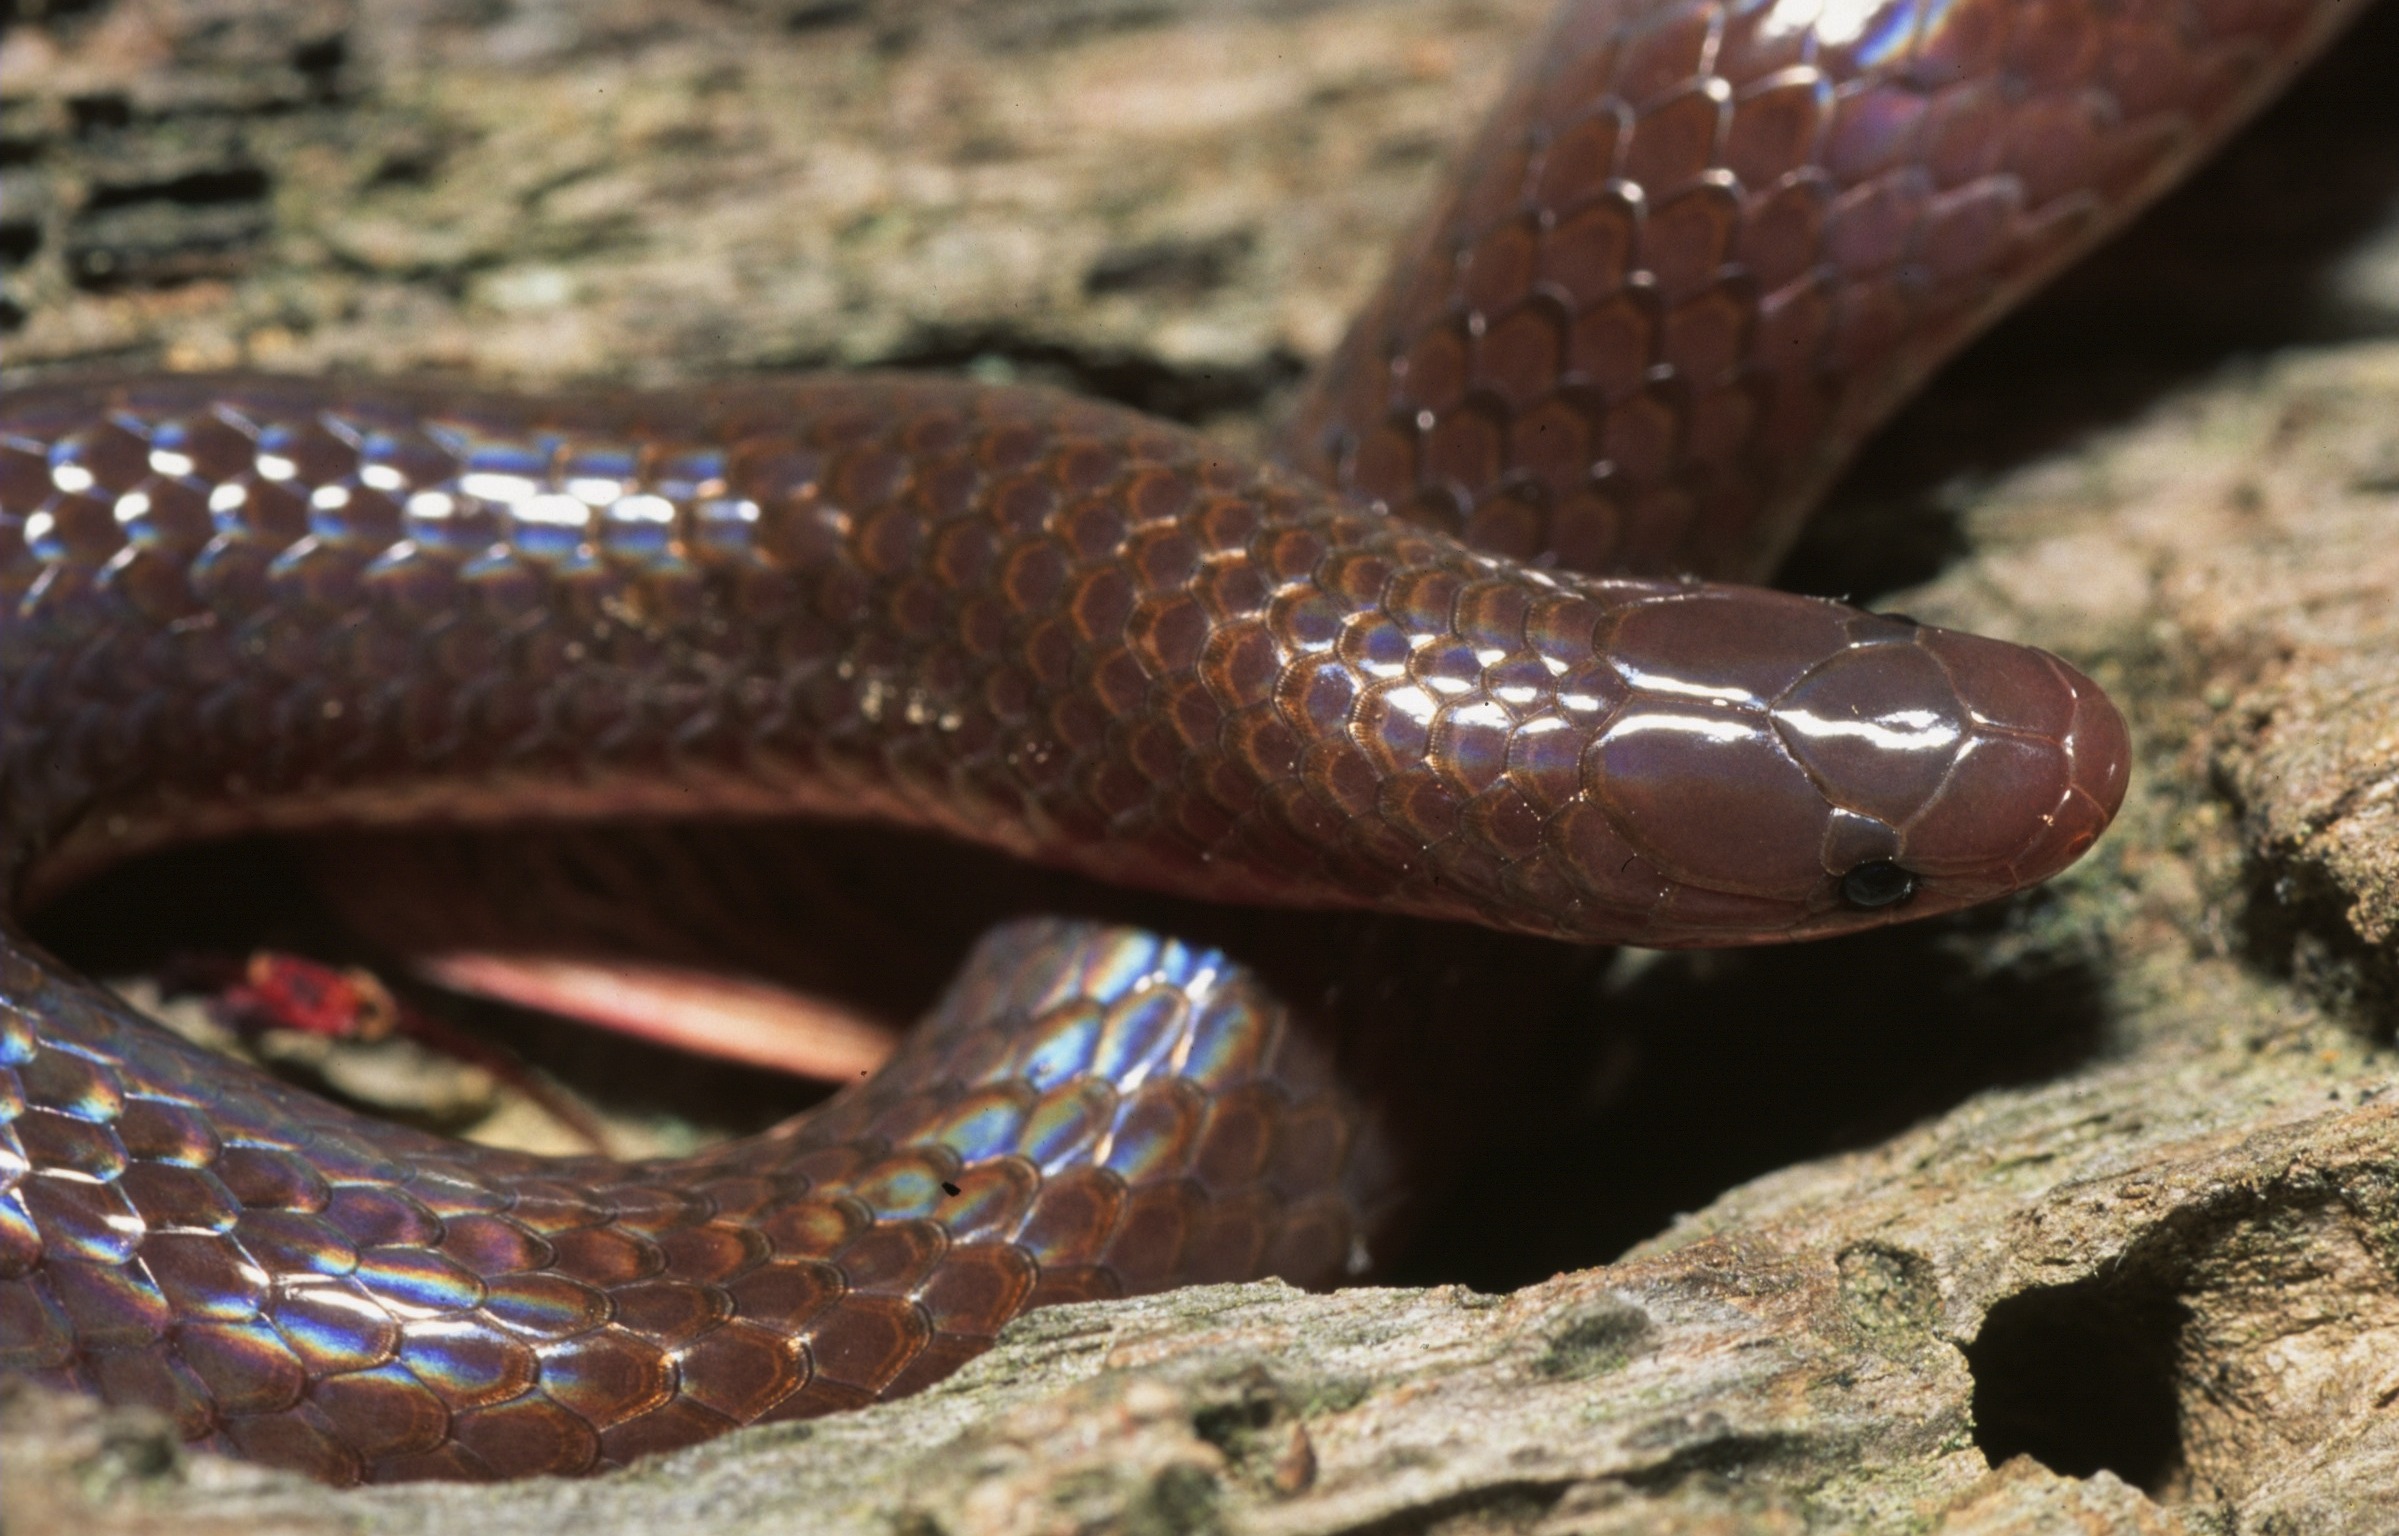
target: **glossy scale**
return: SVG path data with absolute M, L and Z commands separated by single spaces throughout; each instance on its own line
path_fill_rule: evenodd
M 1127 413 L 1046 394 L 868 377 L 524 402 L 399 385 L 185 378 L 42 386 L 0 400 L 0 785 L 10 871 L 51 882 L 164 841 L 246 829 L 668 813 L 861 815 L 942 829 L 1097 876 L 1208 898 L 1381 909 L 1597 942 L 1729 943 L 1811 936 L 1949 908 L 2045 878 L 2099 834 L 2123 792 L 2128 746 L 2106 700 L 2055 658 L 1819 602 L 1691 580 L 1760 571 L 1829 470 L 1935 360 L 2213 141 L 2331 29 L 2330 0 L 1838 5 L 1636 1 L 1569 5 L 1401 269 L 1294 418 L 1280 471 Z M 179 1045 L 18 939 L 0 945 L 0 1366 L 165 1409 L 191 1439 L 336 1481 L 588 1471 L 750 1422 L 860 1404 L 936 1380 L 1027 1305 L 1264 1272 L 1320 1283 L 1356 1268 L 1417 1175 L 1408 1138 L 1441 1111 L 1377 1076 L 1371 1044 L 1448 1045 L 1431 985 L 1309 989 L 1202 939 L 1054 917 L 999 928 L 897 1060 L 813 1117 L 693 1160 L 627 1165 L 482 1152 L 372 1123 Z M 1444 983 L 1497 1018 L 1514 968 Z

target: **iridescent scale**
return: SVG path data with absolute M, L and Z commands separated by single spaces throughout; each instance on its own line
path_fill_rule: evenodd
M 1182 909 L 1170 931 L 1050 916 L 998 927 L 897 1059 L 813 1116 L 696 1159 L 632 1164 L 483 1152 L 366 1120 L 179 1044 L 12 933 L 0 941 L 0 1366 L 166 1411 L 189 1439 L 336 1481 L 593 1471 L 752 1422 L 867 1403 L 938 1379 L 1029 1305 L 1214 1279 L 1334 1280 L 1370 1260 L 1466 1101 L 1464 1061 L 1505 1069 L 1517 1025 L 1555 1008 L 1521 939 L 1443 951 L 1427 919 L 1593 943 L 1721 944 L 1816 936 L 1956 907 L 2045 879 L 2090 845 L 2122 798 L 2129 753 L 2122 723 L 2089 681 L 2050 655 L 1696 576 L 1756 574 L 1830 470 L 1942 354 L 2185 166 L 2354 10 L 2329 0 L 1959 1 L 1575 0 L 1536 50 L 1457 184 L 1283 437 L 1297 471 L 1250 464 L 1181 429 L 1044 392 L 864 376 L 530 401 L 401 384 L 188 377 L 47 385 L 0 396 L 0 854 L 21 895 L 171 840 L 262 829 L 670 815 L 851 817 L 900 822 L 1177 897 L 1405 914 L 1333 931 Z

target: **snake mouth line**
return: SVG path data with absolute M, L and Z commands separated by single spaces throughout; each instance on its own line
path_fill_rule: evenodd
M 198 836 L 591 818 L 844 816 L 940 833 L 1158 895 L 1156 922 L 1041 904 L 956 932 L 959 973 L 905 1004 L 923 1020 L 883 1069 L 799 1121 L 679 1158 L 532 1157 L 378 1124 L 184 1047 L 11 932 L 0 934 L 0 1368 L 165 1412 L 187 1440 L 340 1483 L 600 1472 L 745 1425 L 854 1408 L 938 1381 L 1028 1307 L 1262 1274 L 1334 1284 L 1375 1255 L 1495 1097 L 1466 1085 L 1524 1066 L 1511 1032 L 1583 1001 L 1546 941 L 1726 946 L 1861 930 L 1999 895 L 2054 874 L 2097 839 L 2124 796 L 2130 738 L 2096 686 L 2047 654 L 1712 578 L 1770 563 L 1825 476 L 1941 356 L 2154 191 L 2356 7 L 2292 0 L 2121 13 L 2083 6 L 1728 7 L 1698 0 L 1573 0 L 1528 58 L 1419 241 L 1300 399 L 1271 463 L 1155 420 L 1047 391 L 875 374 L 521 397 L 434 383 L 184 375 L 43 383 L 0 398 L 0 853 L 94 861 Z M 836 962 L 890 972 L 848 929 L 826 941 Z M 950 893 L 933 884 L 900 909 L 927 927 Z M 1453 951 L 1442 922 L 1501 929 Z

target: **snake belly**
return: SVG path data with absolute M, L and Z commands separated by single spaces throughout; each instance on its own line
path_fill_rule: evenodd
M 21 892 L 174 840 L 258 830 L 709 814 L 863 817 L 939 830 L 1104 880 L 1211 901 L 1362 909 L 1586 943 L 1731 944 L 1814 937 L 1967 905 L 2047 878 L 2091 844 L 2121 801 L 2130 753 L 2121 720 L 2087 679 L 2047 654 L 1698 576 L 1759 574 L 1854 444 L 1950 349 L 2188 165 L 2343 19 L 2331 0 L 1832 5 L 1619 0 L 1566 6 L 1394 276 L 1295 412 L 1275 467 L 1134 414 L 1041 391 L 860 375 L 533 399 L 418 385 L 189 376 L 42 384 L 0 395 L 0 857 Z M 1351 1071 L 1349 1043 L 1409 1014 L 1355 1017 L 1206 938 L 1063 915 L 999 927 L 884 1071 L 806 1118 L 692 1159 L 637 1163 L 500 1154 L 373 1122 L 179 1043 L 9 929 L 0 940 L 0 1368 L 163 1410 L 189 1440 L 337 1482 L 596 1471 L 741 1425 L 864 1404 L 936 1381 L 1027 1307 L 1216 1278 L 1339 1278 L 1405 1194 L 1392 1097 Z

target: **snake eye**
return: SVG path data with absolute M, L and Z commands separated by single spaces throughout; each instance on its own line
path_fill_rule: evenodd
M 1853 907 L 1864 910 L 1878 909 L 1904 902 L 1914 894 L 1918 882 L 1914 874 L 1887 860 L 1875 860 L 1859 864 L 1841 877 L 1840 888 L 1844 900 Z

